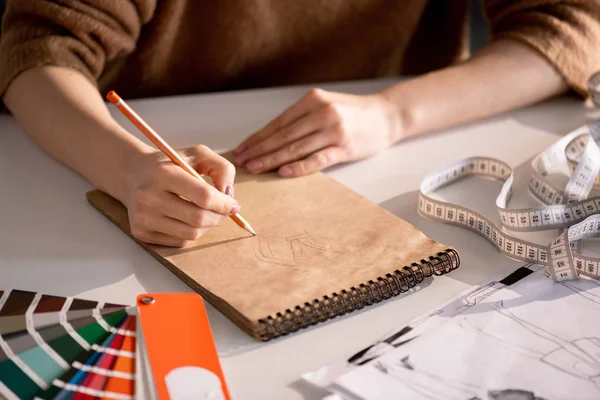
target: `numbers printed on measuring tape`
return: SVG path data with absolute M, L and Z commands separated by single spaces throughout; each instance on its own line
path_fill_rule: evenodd
M 527 254 L 529 259 L 533 261 L 538 261 L 538 255 L 537 257 L 538 249 L 536 248 L 531 246 L 527 246 Z
M 466 214 L 465 212 L 461 210 L 458 214 L 458 220 L 461 224 L 465 224 L 466 222 Z
M 475 225 L 475 218 L 473 214 L 469 213 L 468 216 L 468 224 L 472 229 Z
M 592 274 L 597 270 L 598 266 L 598 262 L 590 261 L 588 261 L 587 266 L 587 272 L 592 273 Z
M 511 253 L 509 254 L 514 254 L 514 241 L 512 240 L 507 239 L 505 242 L 505 248 L 506 252 Z
M 435 212 L 437 217 L 439 218 L 443 217 L 444 212 L 443 211 L 444 206 L 436 205 L 435 208 Z
M 515 253 L 517 256 L 524 257 L 526 253 L 526 245 L 523 244 L 519 242 L 516 242 L 516 251 Z
M 530 208 L 516 209 L 506 208 L 512 192 L 513 169 L 501 160 L 485 157 L 473 157 L 458 161 L 449 167 L 439 169 L 421 182 L 418 210 L 423 216 L 450 223 L 466 228 L 484 237 L 498 249 L 509 257 L 545 265 L 550 271 L 554 280 L 576 279 L 580 274 L 600 279 L 599 265 L 600 259 L 579 254 L 581 240 L 600 236 L 600 196 L 588 197 L 594 184 L 600 188 L 600 150 L 595 142 L 590 139 L 591 132 L 600 132 L 600 121 L 596 121 L 571 132 L 534 158 L 531 164 L 532 170 L 528 185 L 532 196 L 545 205 Z M 504 182 L 496 203 L 499 219 L 499 225 L 476 212 L 460 205 L 434 199 L 429 195 L 442 186 L 450 185 L 468 175 L 491 176 Z M 508 232 L 530 232 L 563 228 L 561 235 L 546 245 L 527 242 Z M 571 175 L 565 187 L 561 188 L 549 178 L 549 172 L 560 167 L 559 162 L 564 162 L 566 157 Z M 560 157 L 561 151 L 565 157 Z
M 539 259 L 540 263 L 544 264 L 547 263 L 547 250 L 541 249 L 539 253 Z

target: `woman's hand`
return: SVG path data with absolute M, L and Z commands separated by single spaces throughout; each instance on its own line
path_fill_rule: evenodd
M 214 186 L 191 175 L 175 164 L 160 152 L 143 153 L 132 162 L 126 181 L 125 200 L 128 211 L 132 235 L 145 242 L 168 246 L 183 247 L 190 241 L 200 238 L 209 228 L 218 226 L 228 215 L 240 212 L 240 205 L 233 199 L 233 186 L 235 175 L 235 167 L 228 161 L 204 146 L 197 146 L 187 148 L 179 152 L 187 162 L 201 174 L 207 175 L 212 179 Z
M 281 176 L 299 176 L 309 174 L 339 163 L 357 160 L 370 156 L 394 143 L 401 135 L 401 121 L 393 104 L 380 94 L 362 96 L 331 92 L 314 88 L 296 103 L 263 128 L 246 139 L 236 150 L 236 163 L 240 166 L 244 166 L 252 173 L 259 173 L 276 169 Z

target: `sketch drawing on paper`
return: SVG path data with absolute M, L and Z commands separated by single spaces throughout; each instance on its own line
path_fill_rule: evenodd
M 408 356 L 394 362 L 390 362 L 386 360 L 379 360 L 374 362 L 373 367 L 380 372 L 401 383 L 404 387 L 404 389 L 410 391 L 414 395 L 418 395 L 422 398 L 434 400 L 440 400 L 450 398 L 461 398 L 467 400 L 475 400 L 477 393 L 480 388 L 476 385 L 466 383 L 453 379 L 447 379 L 443 375 L 430 372 L 426 368 L 422 369 L 412 364 Z
M 445 378 L 441 375 L 437 375 L 424 370 L 417 370 L 410 363 L 407 356 L 394 365 L 388 365 L 381 361 L 376 361 L 373 366 L 379 371 L 400 381 L 408 389 L 414 394 L 430 400 L 441 400 L 451 398 L 460 398 L 466 400 L 551 400 L 536 396 L 531 390 L 517 389 L 513 389 L 487 390 L 487 397 L 482 397 L 477 394 L 483 388 L 473 384 Z M 394 368 L 402 368 L 421 375 L 425 379 L 415 379 L 414 375 L 404 378 L 401 374 L 393 373 Z M 430 383 L 435 381 L 435 385 Z
M 376 345 L 364 349 L 348 361 L 358 367 L 336 381 L 340 386 L 356 392 L 360 399 L 375 399 L 383 393 L 393 393 L 403 398 L 426 400 L 515 400 L 600 399 L 600 326 L 592 316 L 600 315 L 600 282 L 587 279 L 549 283 L 544 268 L 528 265 L 512 280 L 492 281 L 452 301 L 409 328 L 405 327 L 383 341 L 387 346 Z M 382 390 L 370 392 L 361 383 L 363 378 Z
M 309 268 L 328 264 L 345 254 L 333 248 L 332 243 L 323 243 L 314 239 L 308 232 L 304 231 L 303 233 L 297 235 L 286 237 L 280 237 L 258 236 L 258 247 L 255 251 L 255 254 L 258 259 L 267 263 L 285 266 L 301 268 Z
M 522 343 L 534 343 L 529 340 L 518 343 L 510 342 L 507 338 L 488 331 L 483 327 L 477 327 L 469 323 L 467 318 L 460 318 L 455 325 L 472 333 L 490 338 L 507 349 L 507 354 L 517 352 L 555 369 L 558 375 L 565 374 L 586 381 L 595 386 L 600 399 L 600 337 L 583 337 L 572 340 L 568 340 L 516 315 L 504 307 L 503 301 L 497 301 L 493 307 L 494 312 L 507 319 L 506 322 L 515 325 L 510 327 L 516 338 L 531 335 L 537 346 L 530 346 Z M 449 378 L 439 373 L 435 373 L 427 366 L 420 366 L 418 362 L 413 362 L 409 355 L 394 361 L 381 359 L 374 362 L 373 367 L 380 372 L 401 383 L 405 389 L 422 398 L 434 400 L 448 399 L 481 400 L 546 400 L 542 397 L 536 396 L 531 390 L 517 389 L 490 390 L 482 386 L 455 378 Z M 478 393 L 487 392 L 488 398 L 482 398 Z
M 537 396 L 532 392 L 528 390 L 518 389 L 505 389 L 501 390 L 492 390 L 488 391 L 489 400 L 547 400 L 543 398 L 538 396 Z M 480 400 L 475 398 L 470 400 Z
M 509 319 L 517 336 L 533 335 L 532 339 L 537 342 L 537 346 L 526 346 L 522 344 L 511 342 L 506 338 L 487 331 L 483 328 L 479 328 L 463 323 L 458 324 L 464 329 L 475 329 L 479 335 L 485 335 L 491 337 L 501 345 L 512 351 L 519 351 L 561 372 L 583 380 L 587 380 L 595 386 L 600 399 L 600 337 L 582 337 L 572 340 L 568 340 L 523 318 L 518 317 L 503 305 L 503 301 L 498 301 L 493 307 L 495 312 Z M 545 346 L 549 350 L 542 350 Z
M 582 290 L 574 284 L 569 281 L 563 281 L 558 283 L 569 289 L 588 300 L 598 304 L 600 304 L 600 295 L 586 290 Z M 600 282 L 589 280 L 588 281 L 592 286 L 594 285 L 600 288 Z

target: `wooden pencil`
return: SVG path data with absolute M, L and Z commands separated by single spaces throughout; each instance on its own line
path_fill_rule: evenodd
M 107 95 L 107 99 L 114 105 L 150 140 L 174 163 L 198 179 L 202 179 L 201 175 L 193 168 L 157 133 L 122 99 L 114 91 L 110 91 Z M 256 237 L 256 233 L 249 223 L 238 213 L 230 215 L 230 218 L 240 227 L 244 229 Z

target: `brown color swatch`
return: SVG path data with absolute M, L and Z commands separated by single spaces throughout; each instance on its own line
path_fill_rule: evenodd
M 252 224 L 258 235 L 254 237 L 227 220 L 187 247 L 180 249 L 145 244 L 135 239 L 146 250 L 181 279 L 248 333 L 258 339 L 268 339 L 396 295 L 428 276 L 446 272 L 458 266 L 458 253 L 428 238 L 416 228 L 322 173 L 291 179 L 280 178 L 273 174 L 254 176 L 238 170 L 235 186 L 236 198 L 242 206 L 242 215 Z M 127 210 L 121 203 L 97 189 L 86 194 L 90 203 L 130 236 Z
M 69 311 L 78 310 L 90 309 L 94 309 L 97 306 L 98 302 L 94 301 L 87 300 L 75 298 L 72 302 L 71 307 L 70 305 Z
M 63 306 L 66 301 L 65 297 L 52 296 L 48 295 L 43 295 L 35 309 L 34 313 L 56 312 L 61 311 Z
M 0 316 L 12 316 L 16 315 L 25 314 L 28 308 L 31 304 L 35 296 L 35 293 L 27 291 L 17 290 L 12 290 L 9 296 L 4 305 L 0 311 Z
M 117 304 L 111 303 L 105 303 L 102 308 L 104 309 L 115 308 L 125 308 L 128 306 L 124 305 Z

